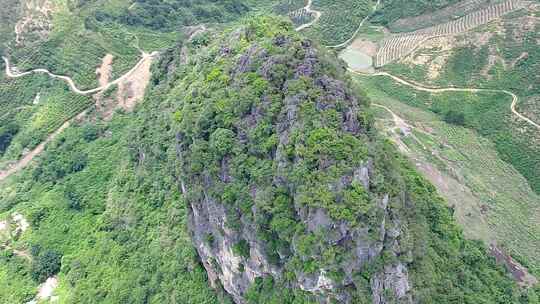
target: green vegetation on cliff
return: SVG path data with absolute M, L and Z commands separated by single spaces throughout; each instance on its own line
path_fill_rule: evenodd
M 310 280 L 324 271 L 335 286 L 322 294 L 349 295 L 355 303 L 370 303 L 372 295 L 390 299 L 393 293 L 423 303 L 534 303 L 534 295 L 524 296 L 500 266 L 495 264 L 481 244 L 465 240 L 450 211 L 431 185 L 418 175 L 389 142 L 382 140 L 374 130 L 368 99 L 358 92 L 335 57 L 293 31 L 291 24 L 279 19 L 261 17 L 245 20 L 238 27 L 170 47 L 153 68 L 153 76 L 144 101 L 133 114 L 116 113 L 111 122 L 87 122 L 70 128 L 49 146 L 36 165 L 2 183 L 0 194 L 0 213 L 4 218 L 16 210 L 27 216 L 31 228 L 9 244 L 12 248 L 29 252 L 32 264 L 12 250 L 3 251 L 0 262 L 0 299 L 10 302 L 29 302 L 46 274 L 59 273 L 58 295 L 67 303 L 213 303 L 231 301 L 219 285 L 225 285 L 213 271 L 228 266 L 219 263 L 224 257 L 245 260 L 256 254 L 273 269 L 280 269 L 282 276 L 273 277 L 270 270 L 253 281 L 242 296 L 251 303 L 311 303 L 321 298 L 307 290 Z M 194 212 L 209 209 L 216 213 L 221 230 L 198 230 L 207 218 Z M 381 284 L 387 280 L 392 288 L 405 282 L 386 276 L 386 272 L 403 274 L 405 267 L 410 286 L 404 295 Z M 354 250 L 373 250 L 374 254 L 360 262 L 349 248 L 362 244 Z M 234 258 L 211 255 L 225 242 Z M 252 264 L 240 263 L 234 270 L 242 278 Z M 207 281 L 213 281 L 219 292 L 211 291 Z M 323 221 L 316 225 L 313 215 Z M 209 248 L 209 255 L 199 249 Z
M 290 26 L 266 17 L 249 21 L 240 29 L 217 36 L 193 56 L 188 65 L 178 69 L 178 81 L 168 97 L 176 102 L 178 110 L 174 113 L 181 167 L 179 177 L 192 211 L 192 233 L 206 269 L 220 278 L 226 289 L 257 303 L 294 301 L 292 296 L 274 292 L 278 286 L 299 286 L 306 291 L 310 276 L 325 272 L 335 285 L 336 299 L 346 292 L 359 302 L 377 294 L 376 285 L 380 272 L 397 265 L 407 266 L 412 287 L 409 295 L 423 303 L 520 303 L 519 291 L 500 267 L 486 255 L 486 249 L 479 243 L 465 240 L 450 211 L 431 185 L 418 175 L 395 151 L 394 147 L 380 139 L 373 129 L 367 99 L 352 90 L 344 68 L 323 50 L 293 32 Z M 375 241 L 383 233 L 382 250 L 357 269 L 349 263 L 355 257 L 351 250 L 355 240 L 340 236 L 325 221 L 339 225 L 354 236 L 356 229 L 366 228 L 368 237 Z M 262 251 L 263 260 L 283 273 L 281 278 L 268 274 L 244 294 L 242 289 L 231 285 L 220 273 L 232 274 L 239 286 L 246 277 L 245 268 L 252 268 L 250 253 Z M 229 248 L 228 241 L 237 242 L 232 251 L 241 261 L 237 269 L 226 264 L 230 258 L 219 254 Z M 398 237 L 389 235 L 387 226 L 377 227 L 383 217 L 397 229 Z M 356 176 L 364 166 L 369 167 L 369 184 Z M 321 222 L 310 216 L 318 210 L 329 216 Z M 389 206 L 383 208 L 378 204 L 389 195 Z M 216 214 L 225 225 L 216 225 L 213 218 Z M 343 282 L 350 282 L 354 287 L 342 287 Z M 305 299 L 305 292 L 296 295 Z

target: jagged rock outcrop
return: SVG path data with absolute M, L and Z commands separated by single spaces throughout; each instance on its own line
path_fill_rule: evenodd
M 187 93 L 181 110 L 182 126 L 177 135 L 177 153 L 182 165 L 181 183 L 190 207 L 189 226 L 196 249 L 214 287 L 221 287 L 234 298 L 236 303 L 246 303 L 246 295 L 260 279 L 271 278 L 274 283 L 304 291 L 308 297 L 322 303 L 336 300 L 341 303 L 351 303 L 361 287 L 370 296 L 369 288 L 357 286 L 362 272 L 370 272 L 374 303 L 388 303 L 387 296 L 410 303 L 410 284 L 405 263 L 399 261 L 401 227 L 389 205 L 404 203 L 399 198 L 388 194 L 376 183 L 385 177 L 376 169 L 373 156 L 368 151 L 372 143 L 367 131 L 372 127 L 369 118 L 358 115 L 367 108 L 367 101 L 357 96 L 351 89 L 343 67 L 332 62 L 329 55 L 316 47 L 309 40 L 277 33 L 260 39 L 260 26 L 251 25 L 222 38 L 219 45 L 208 47 L 190 69 L 200 69 L 201 81 L 192 82 L 184 88 Z M 202 64 L 214 56 L 221 63 L 208 67 Z M 395 259 L 382 264 L 383 255 Z
M 402 303 L 473 303 L 477 299 L 487 302 L 513 290 L 502 271 L 485 254 L 485 249 L 477 242 L 465 241 L 444 201 L 436 194 L 435 188 L 417 174 L 409 163 L 397 154 L 395 147 L 378 136 L 374 129 L 368 101 L 347 75 L 345 66 L 335 56 L 294 32 L 290 24 L 268 17 L 247 19 L 240 27 L 219 34 L 208 32 L 204 40 L 183 44 L 188 61 L 169 70 L 167 82 L 160 86 L 172 88 L 163 99 L 166 105 L 173 108 L 171 132 L 175 133 L 175 174 L 188 209 L 189 231 L 201 262 L 213 287 L 229 294 L 236 303 L 370 303 L 379 304 Z M 173 65 L 178 50 L 171 50 L 162 61 Z M 483 279 L 486 275 L 500 280 L 496 283 Z M 516 299 L 512 294 L 504 299 Z

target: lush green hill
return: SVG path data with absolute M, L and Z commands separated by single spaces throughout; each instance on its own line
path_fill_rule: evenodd
M 480 244 L 464 240 L 449 211 L 430 185 L 423 179 L 386 143 L 373 132 L 367 108 L 368 101 L 350 90 L 343 68 L 330 56 L 293 32 L 290 25 L 272 19 L 260 18 L 249 21 L 238 29 L 213 38 L 209 46 L 190 46 L 192 53 L 189 65 L 176 65 L 179 44 L 163 55 L 156 67 L 151 88 L 144 103 L 136 113 L 116 116 L 109 124 L 85 124 L 71 128 L 50 146 L 34 167 L 11 179 L 2 186 L 0 206 L 4 216 L 16 210 L 27 216 L 32 228 L 11 244 L 16 249 L 29 251 L 35 261 L 30 264 L 9 250 L 1 259 L 3 299 L 26 301 L 32 298 L 34 285 L 51 273 L 42 269 L 59 270 L 60 286 L 57 294 L 70 303 L 102 302 L 171 302 L 189 299 L 191 303 L 209 303 L 218 297 L 206 286 L 206 276 L 187 233 L 186 220 L 193 217 L 193 205 L 198 196 L 194 182 L 203 176 L 215 176 L 224 156 L 229 157 L 232 182 L 225 186 L 225 193 L 211 191 L 222 206 L 244 212 L 236 223 L 230 215 L 223 219 L 231 228 L 248 219 L 253 205 L 266 212 L 254 227 L 269 227 L 268 233 L 257 235 L 273 245 L 262 256 L 269 258 L 288 248 L 289 256 L 271 261 L 286 268 L 287 277 L 271 279 L 269 274 L 253 285 L 245 296 L 255 303 L 271 301 L 292 302 L 294 298 L 314 299 L 312 295 L 292 289 L 289 293 L 276 292 L 271 286 L 296 286 L 295 274 L 309 273 L 321 267 L 328 269 L 334 279 L 344 276 L 340 262 L 350 258 L 342 245 L 324 245 L 319 253 L 312 246 L 330 241 L 302 224 L 295 209 L 304 204 L 327 211 L 332 219 L 367 228 L 387 213 L 399 229 L 401 237 L 392 239 L 400 244 L 402 256 L 396 256 L 396 248 L 387 247 L 354 275 L 354 286 L 336 290 L 345 291 L 362 302 L 377 292 L 370 287 L 383 268 L 393 265 L 407 265 L 411 287 L 410 296 L 423 302 L 449 303 L 457 299 L 462 303 L 517 303 L 517 290 L 504 272 L 488 257 Z M 290 153 L 289 159 L 306 158 L 283 172 L 290 181 L 282 186 L 281 199 L 269 200 L 266 195 L 252 202 L 239 189 L 255 185 L 272 187 L 272 176 L 278 168 L 271 165 L 272 155 L 283 148 Z M 323 181 L 345 173 L 369 159 L 374 163 L 372 181 L 368 189 L 357 183 L 342 192 L 347 200 L 339 202 L 335 194 L 326 190 Z M 293 101 L 296 94 L 310 94 L 298 104 L 298 115 L 310 123 L 290 133 L 292 147 L 280 146 L 278 133 L 284 120 L 285 103 Z M 277 63 L 273 66 L 248 59 L 249 65 L 238 64 L 256 46 L 266 49 L 261 59 Z M 244 135 L 240 133 L 251 113 L 261 113 L 256 126 Z M 375 198 L 387 193 L 391 197 L 388 209 L 378 209 Z M 44 268 L 38 263 L 58 263 L 40 256 L 61 255 L 59 268 Z M 314 66 L 299 70 L 309 74 L 295 78 L 295 67 L 309 58 Z M 300 202 L 290 193 L 291 189 L 310 189 Z M 349 117 L 352 129 L 341 129 L 341 118 Z M 207 59 L 221 53 L 218 63 L 208 64 Z M 225 43 L 239 33 L 241 38 L 224 48 Z M 180 181 L 191 190 L 182 196 Z M 7 285 L 9 278 L 17 278 L 18 285 Z M 239 245 L 234 254 L 247 254 Z M 356 150 L 351 155 L 337 146 Z M 321 200 L 308 197 L 316 190 Z M 355 105 L 355 114 L 344 116 Z M 332 168 L 325 175 L 320 166 Z M 320 83 L 322 79 L 329 81 L 323 88 Z M 191 225 L 191 236 L 198 234 Z M 245 144 L 238 141 L 246 135 Z
M 411 60 L 386 66 L 384 68 L 396 75 L 401 75 L 408 79 L 415 80 L 429 86 L 448 87 L 505 89 L 516 94 L 520 99 L 515 109 L 539 124 L 535 115 L 540 107 L 536 101 L 540 95 L 539 76 L 537 72 L 540 68 L 540 55 L 538 41 L 540 30 L 540 25 L 534 21 L 535 12 L 528 10 L 520 10 L 480 28 L 473 32 L 442 40 L 440 45 L 435 44 L 424 47 L 417 51 Z M 443 116 L 451 109 L 464 115 L 463 124 L 477 131 L 494 142 L 501 158 L 514 166 L 529 181 L 531 188 L 540 194 L 540 134 L 537 128 L 516 117 L 509 109 L 513 98 L 505 94 L 498 94 L 478 99 L 462 98 L 458 95 L 437 98 L 436 102 L 429 100 L 422 107 L 428 106 L 431 110 Z M 418 64 L 421 59 L 424 63 Z
M 143 102 L 131 113 L 116 111 L 109 122 L 93 109 L 52 141 L 30 167 L 0 182 L 0 303 L 26 303 L 35 297 L 39 285 L 54 275 L 60 281 L 55 293 L 63 303 L 320 303 L 328 301 L 343 303 L 539 303 L 534 289 L 520 289 L 501 265 L 497 265 L 482 243 L 465 239 L 445 201 L 397 150 L 375 130 L 370 100 L 346 73 L 346 68 L 332 53 L 300 34 L 283 18 L 256 16 L 187 39 L 175 32 L 179 26 L 236 20 L 246 14 L 271 10 L 274 4 L 255 1 L 113 1 L 57 1 L 50 33 L 15 48 L 12 40 L 5 52 L 22 68 L 41 66 L 69 75 L 86 87 L 96 86 L 95 69 L 105 54 L 115 52 L 114 74 L 127 70 L 137 58 L 138 48 L 162 51 L 152 68 L 152 77 Z M 65 84 L 40 74 L 14 80 L 0 77 L 0 102 L 10 110 L 1 116 L 0 153 L 10 160 L 32 146 L 91 100 L 68 91 Z M 489 105 L 485 102 L 478 107 L 466 107 L 465 122 L 477 127 L 484 121 L 475 116 Z M 440 111 L 447 113 L 453 99 L 439 102 Z M 29 222 L 25 231 L 15 219 L 20 214 Z M 32 103 L 39 92 L 46 103 Z

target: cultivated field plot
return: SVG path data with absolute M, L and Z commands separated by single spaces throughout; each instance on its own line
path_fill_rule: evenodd
M 4 110 L 0 114 L 0 168 L 5 167 L 5 165 L 20 158 L 25 152 L 35 147 L 65 122 L 90 106 L 93 102 L 91 98 L 73 93 L 63 81 L 51 79 L 46 75 L 35 74 L 20 78 L 10 79 L 0 76 L 0 108 Z
M 299 26 L 307 23 L 313 20 L 314 17 L 312 12 L 309 11 L 305 8 L 307 1 L 303 0 L 282 0 L 277 4 L 273 7 L 273 11 L 277 14 L 281 15 L 288 16 L 295 26 Z
M 456 20 L 435 26 L 408 33 L 392 35 L 381 42 L 379 46 L 379 50 L 375 59 L 375 66 L 380 67 L 399 59 L 411 53 L 425 41 L 435 37 L 459 34 L 487 23 L 508 13 L 523 7 L 522 2 L 518 0 L 510 0 L 505 2 L 493 5 L 462 17 Z
M 392 32 L 409 32 L 447 22 L 451 21 L 459 17 L 461 17 L 478 10 L 490 4 L 503 1 L 483 0 L 467 0 L 463 1 L 460 1 L 452 5 L 442 8 L 430 13 L 426 13 L 418 16 L 401 18 L 387 25 L 388 29 Z
M 118 26 L 112 25 L 106 28 L 102 28 L 97 32 L 89 32 L 79 28 L 75 20 L 70 20 L 63 24 L 59 24 L 46 40 L 38 44 L 19 47 L 12 47 L 9 52 L 10 61 L 22 71 L 38 68 L 45 68 L 56 74 L 70 76 L 80 89 L 90 89 L 98 86 L 95 70 L 99 67 L 105 54 L 110 54 L 114 56 L 112 64 L 112 77 L 117 77 L 130 69 L 138 61 L 140 53 L 137 49 L 135 36 Z
M 411 126 L 410 136 L 399 135 L 406 148 L 405 154 L 409 156 L 420 171 L 436 185 L 439 192 L 455 210 L 455 215 L 469 238 L 484 240 L 487 243 L 495 242 L 528 268 L 537 277 L 540 273 L 540 196 L 533 191 L 523 176 L 509 164 L 501 159 L 494 144 L 474 131 L 467 128 L 446 123 L 440 117 L 427 109 L 428 105 L 436 103 L 429 94 L 419 94 L 413 89 L 402 87 L 399 91 L 383 90 L 378 85 L 382 78 L 356 77 L 362 84 L 371 100 L 389 108 Z M 393 126 L 393 121 L 377 108 L 376 114 L 380 119 L 378 125 L 385 133 Z M 415 101 L 419 104 L 411 106 Z
M 321 19 L 306 30 L 308 35 L 320 40 L 323 45 L 337 45 L 346 41 L 354 34 L 362 20 L 371 13 L 374 2 L 369 0 L 313 0 L 312 10 L 321 11 Z

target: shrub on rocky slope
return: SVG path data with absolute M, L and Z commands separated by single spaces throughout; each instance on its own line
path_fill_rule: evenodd
M 165 55 L 164 62 L 184 62 L 184 65 L 169 64 L 170 100 L 176 100 L 174 128 L 178 161 L 178 180 L 189 207 L 189 228 L 194 245 L 214 287 L 223 288 L 239 303 L 295 303 L 336 301 L 340 303 L 518 303 L 518 291 L 502 269 L 486 256 L 485 249 L 481 244 L 464 240 L 447 207 L 431 186 L 397 155 L 392 145 L 380 139 L 373 129 L 368 100 L 353 87 L 343 65 L 331 54 L 294 32 L 289 23 L 267 17 L 246 20 L 241 26 L 207 38 L 205 43 L 185 46 L 182 52 L 174 50 Z M 183 54 L 183 60 L 175 60 L 176 54 Z

